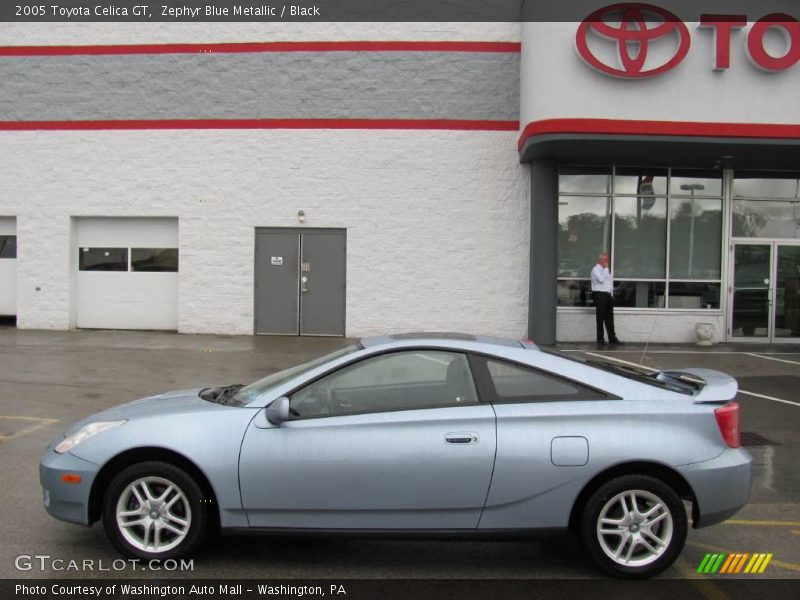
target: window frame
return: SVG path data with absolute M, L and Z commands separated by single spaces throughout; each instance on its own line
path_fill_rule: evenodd
M 290 414 L 289 421 L 302 421 L 314 419 L 337 418 L 356 416 L 368 414 L 383 414 L 393 412 L 400 412 L 454 408 L 460 408 L 490 404 L 482 398 L 480 388 L 470 358 L 470 352 L 462 349 L 445 348 L 433 346 L 422 346 L 418 347 L 389 349 L 356 358 L 349 362 L 340 365 L 296 386 L 281 395 L 289 399 Z M 340 414 L 316 415 L 309 416 L 291 415 L 291 408 L 292 396 L 327 377 L 366 361 L 392 354 L 432 351 L 462 355 L 466 360 L 477 398 L 477 402 L 467 404 L 461 403 L 423 407 L 394 408 L 385 410 L 369 410 Z

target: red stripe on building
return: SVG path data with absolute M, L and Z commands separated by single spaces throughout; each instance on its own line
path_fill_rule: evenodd
M 572 118 L 574 119 L 550 119 L 532 122 L 525 126 L 518 143 L 518 149 L 522 150 L 527 140 L 536 136 L 564 134 L 607 135 L 629 136 L 636 135 L 697 137 L 736 138 L 783 139 L 800 139 L 800 124 L 767 124 L 661 121 L 600 119 Z
M 72 121 L 0 121 L 0 131 L 31 131 L 42 130 L 57 131 L 80 130 L 178 130 L 243 129 L 385 129 L 408 130 L 457 130 L 480 131 L 519 131 L 519 121 L 424 119 L 190 119 L 178 120 L 94 120 Z
M 416 42 L 400 41 L 365 41 L 339 42 L 321 41 L 319 42 L 265 42 L 241 43 L 175 44 L 122 45 L 45 46 L 8 46 L 0 47 L 0 56 L 44 56 L 174 54 L 251 53 L 282 52 L 461 52 L 484 53 L 519 53 L 522 45 L 516 42 L 496 42 L 420 41 Z

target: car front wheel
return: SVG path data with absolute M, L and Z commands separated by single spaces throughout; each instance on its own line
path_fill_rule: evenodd
M 651 577 L 665 570 L 676 560 L 684 545 L 687 533 L 687 521 L 685 509 L 680 499 L 672 489 L 660 480 L 645 475 L 628 475 L 611 480 L 597 489 L 589 499 L 582 514 L 581 527 L 581 537 L 586 550 L 596 563 L 607 572 L 617 577 L 634 578 L 644 578 Z
M 196 481 L 183 470 L 171 464 L 153 461 L 135 464 L 125 469 L 113 479 L 104 496 L 103 517 L 104 527 L 109 538 L 125 555 L 145 559 L 164 559 L 185 556 L 194 551 L 202 541 L 208 527 L 208 504 L 203 502 L 203 493 Z

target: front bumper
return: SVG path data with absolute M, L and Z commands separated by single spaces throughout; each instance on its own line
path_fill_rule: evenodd
M 693 528 L 699 528 L 720 523 L 735 514 L 749 501 L 752 481 L 752 457 L 744 448 L 727 449 L 714 459 L 680 467 L 676 470 L 688 481 L 694 492 L 695 500 L 693 510 Z
M 54 517 L 65 521 L 82 524 L 89 525 L 89 502 L 92 485 L 100 467 L 93 463 L 77 457 L 69 453 L 59 454 L 54 451 L 52 447 L 48 447 L 41 459 L 40 466 L 40 482 L 43 489 L 43 503 L 48 513 Z M 71 474 L 80 476 L 80 483 L 68 483 L 62 480 L 62 475 Z

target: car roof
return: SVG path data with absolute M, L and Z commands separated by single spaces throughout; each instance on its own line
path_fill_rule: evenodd
M 378 346 L 389 345 L 399 342 L 416 342 L 423 346 L 426 342 L 469 342 L 515 348 L 536 348 L 532 342 L 522 342 L 514 339 L 453 332 L 411 332 L 395 334 L 365 337 L 360 340 L 361 344 L 365 349 Z

